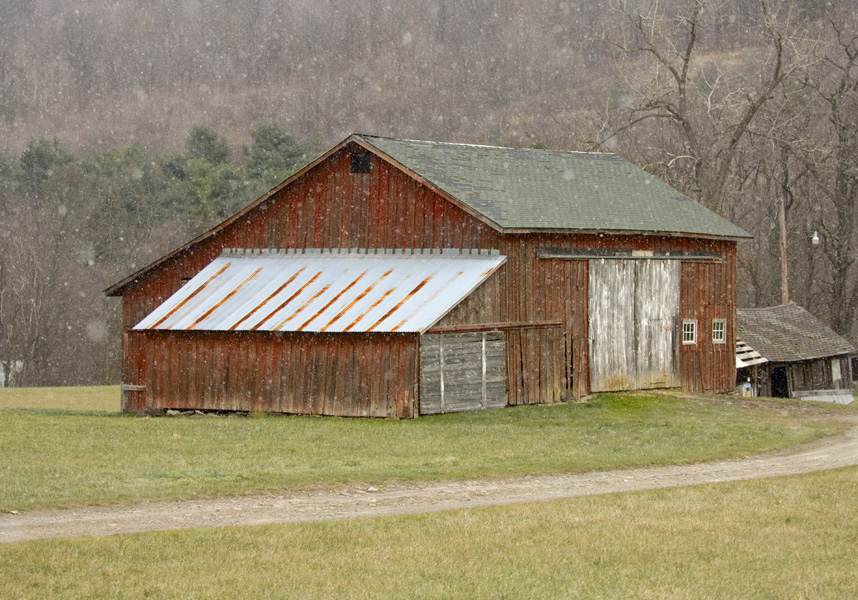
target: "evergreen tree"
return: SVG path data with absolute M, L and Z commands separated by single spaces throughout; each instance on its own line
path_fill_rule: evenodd
M 186 146 L 189 157 L 197 159 L 205 160 L 214 165 L 218 165 L 224 163 L 229 159 L 230 151 L 227 141 L 215 131 L 209 127 L 197 125 L 192 128 L 186 142 Z
M 251 177 L 262 181 L 271 186 L 275 185 L 292 173 L 306 160 L 306 153 L 303 145 L 284 129 L 275 123 L 270 123 L 257 126 L 251 131 L 252 145 L 243 149 L 246 159 L 246 166 Z

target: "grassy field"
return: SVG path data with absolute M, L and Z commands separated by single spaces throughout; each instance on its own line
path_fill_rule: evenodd
M 515 598 L 613 599 L 618 598 L 716 599 L 841 599 L 858 597 L 855 551 L 858 546 L 858 469 L 853 468 L 805 476 L 596 497 L 546 503 L 405 517 L 292 525 L 194 530 L 92 539 L 30 542 L 0 545 L 0 570 L 5 598 L 236 598 L 349 598 Z
M 371 485 L 386 480 L 427 480 L 509 476 L 549 472 L 572 472 L 685 462 L 744 455 L 800 443 L 842 431 L 844 424 L 829 420 L 713 405 L 669 396 L 604 395 L 589 403 L 523 407 L 436 416 L 404 421 L 269 416 L 253 417 L 145 418 L 117 413 L 118 395 L 115 388 L 95 388 L 90 399 L 84 389 L 33 391 L 35 408 L 0 408 L 0 511 L 82 504 L 124 502 L 150 498 L 182 498 L 325 487 L 359 482 Z M 2 389 L 0 406 L 20 405 L 26 399 Z
M 120 386 L 93 386 L 91 387 L 33 388 L 0 388 L 0 408 L 17 408 L 54 409 L 78 411 L 105 411 L 118 412 L 120 408 Z

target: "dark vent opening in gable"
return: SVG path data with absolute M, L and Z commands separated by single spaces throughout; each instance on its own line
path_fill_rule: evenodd
M 353 152 L 350 156 L 351 160 L 350 169 L 351 173 L 360 173 L 362 174 L 371 172 L 371 152 Z

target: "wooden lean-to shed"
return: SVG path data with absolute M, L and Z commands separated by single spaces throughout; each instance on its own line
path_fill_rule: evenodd
M 736 241 L 748 234 L 622 158 L 612 154 L 558 152 L 392 139 L 354 134 L 247 207 L 209 231 L 106 290 L 123 301 L 123 410 L 165 409 L 258 410 L 289 413 L 409 418 L 422 414 L 566 400 L 601 391 L 671 387 L 708 392 L 730 392 L 734 384 Z
M 847 404 L 852 403 L 850 354 L 856 349 L 847 341 L 817 319 L 804 308 L 794 303 L 770 307 L 738 309 L 737 352 L 738 379 L 740 384 L 750 383 L 755 395 L 827 401 Z M 748 361 L 749 352 L 753 352 L 756 356 Z

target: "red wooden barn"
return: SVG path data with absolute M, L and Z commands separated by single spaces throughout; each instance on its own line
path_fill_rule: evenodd
M 528 150 L 352 135 L 258 200 L 209 231 L 106 290 L 123 299 L 123 410 L 165 409 L 256 410 L 287 413 L 410 418 L 422 414 L 523 404 L 551 403 L 599 391 L 675 387 L 707 392 L 729 392 L 734 385 L 736 241 L 748 234 L 617 155 Z

